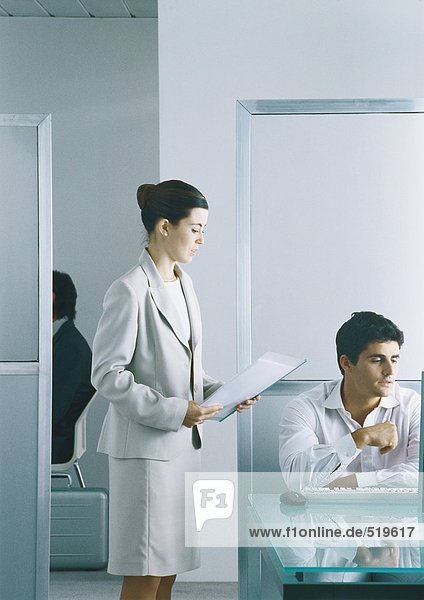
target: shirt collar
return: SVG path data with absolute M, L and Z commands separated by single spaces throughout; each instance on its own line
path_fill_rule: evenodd
M 341 386 L 342 380 L 338 380 L 336 384 L 332 389 L 330 393 L 324 401 L 323 406 L 327 408 L 338 409 L 342 409 L 344 408 L 341 397 Z
M 397 389 L 397 385 L 395 382 L 393 392 L 390 396 L 384 397 L 382 397 L 379 406 L 385 408 L 391 408 L 400 404 L 398 397 Z
M 62 318 L 57 320 L 53 322 L 52 333 L 53 337 L 58 332 L 60 328 L 64 323 L 68 321 L 68 318 L 66 317 Z
M 165 288 L 165 284 L 161 276 L 158 271 L 156 266 L 152 258 L 149 253 L 147 248 L 144 248 L 139 258 L 139 263 L 148 278 L 149 286 L 153 288 Z M 184 279 L 184 273 L 177 263 L 174 267 L 175 275 L 182 280 Z
M 323 405 L 324 407 L 334 409 L 344 409 L 344 407 L 341 396 L 341 388 L 342 380 L 338 380 L 336 384 L 331 391 L 327 398 L 324 400 Z M 399 405 L 398 392 L 398 384 L 395 382 L 392 394 L 390 396 L 382 397 L 378 406 L 385 408 L 391 408 Z

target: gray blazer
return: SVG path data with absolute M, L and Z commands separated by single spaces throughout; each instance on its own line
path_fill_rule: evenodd
M 200 404 L 222 384 L 206 376 L 202 368 L 202 332 L 200 311 L 190 276 L 177 267 L 187 305 L 192 332 L 191 349 L 187 344 L 179 327 L 180 319 L 173 304 L 169 302 L 165 285 L 148 252 L 144 249 L 136 266 L 113 283 L 107 292 L 93 345 L 92 383 L 101 395 L 110 401 L 109 409 L 104 421 L 97 450 L 118 458 L 145 458 L 168 460 L 180 454 L 192 440 L 192 430 L 182 426 L 190 398 Z

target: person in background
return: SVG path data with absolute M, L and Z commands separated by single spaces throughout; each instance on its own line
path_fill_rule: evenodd
M 52 381 L 52 464 L 66 463 L 72 456 L 74 447 L 74 424 L 96 391 L 90 381 L 91 373 L 91 350 L 86 340 L 76 327 L 74 321 L 76 314 L 76 305 L 77 293 L 71 277 L 65 273 L 53 271 L 53 358 Z
M 185 546 L 185 515 L 184 502 L 185 472 L 200 472 L 201 424 L 217 414 L 223 406 L 202 407 L 202 402 L 222 384 L 204 374 L 202 363 L 202 331 L 200 311 L 191 279 L 178 265 L 191 263 L 203 244 L 208 216 L 208 203 L 202 193 L 190 184 L 176 179 L 156 184 L 145 184 L 138 187 L 137 198 L 143 224 L 148 234 L 148 242 L 139 259 L 139 263 L 111 285 L 105 296 L 102 314 L 94 341 L 92 381 L 96 388 L 110 403 L 100 437 L 98 450 L 109 454 L 110 498 L 109 573 L 124 576 L 120 600 L 169 600 L 176 575 L 199 567 L 199 549 Z M 253 398 L 238 406 L 239 412 L 253 403 Z

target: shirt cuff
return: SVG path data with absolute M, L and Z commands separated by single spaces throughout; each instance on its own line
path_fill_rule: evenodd
M 347 434 L 347 435 L 338 440 L 334 445 L 336 451 L 341 465 L 344 465 L 349 463 L 362 451 L 357 448 L 351 434 Z
M 356 473 L 356 477 L 358 485 L 359 488 L 377 486 L 379 482 L 378 481 L 377 472 L 373 471 L 369 471 L 371 472 L 366 472 Z

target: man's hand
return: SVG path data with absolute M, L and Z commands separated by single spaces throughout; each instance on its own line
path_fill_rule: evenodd
M 326 487 L 331 489 L 338 488 L 347 488 L 356 489 L 358 486 L 356 475 L 353 473 L 346 476 L 341 477 L 329 483 Z
M 187 428 L 191 428 L 196 425 L 200 424 L 216 415 L 224 406 L 219 404 L 207 407 L 203 407 L 199 405 L 192 401 L 189 401 L 188 408 L 184 419 L 182 424 Z
M 258 395 L 253 398 L 247 400 L 240 404 L 236 407 L 237 412 L 241 413 L 244 410 L 249 408 L 253 405 L 258 401 L 259 401 L 261 397 L 262 396 Z
M 362 449 L 366 446 L 375 446 L 380 447 L 380 453 L 384 454 L 395 448 L 398 443 L 398 438 L 396 425 L 390 421 L 389 421 L 358 429 L 351 434 L 354 441 L 358 449 Z
M 399 567 L 400 561 L 400 552 L 399 547 L 368 547 L 358 546 L 354 560 L 359 566 L 371 567 L 374 566 L 383 566 L 386 568 L 394 568 Z

